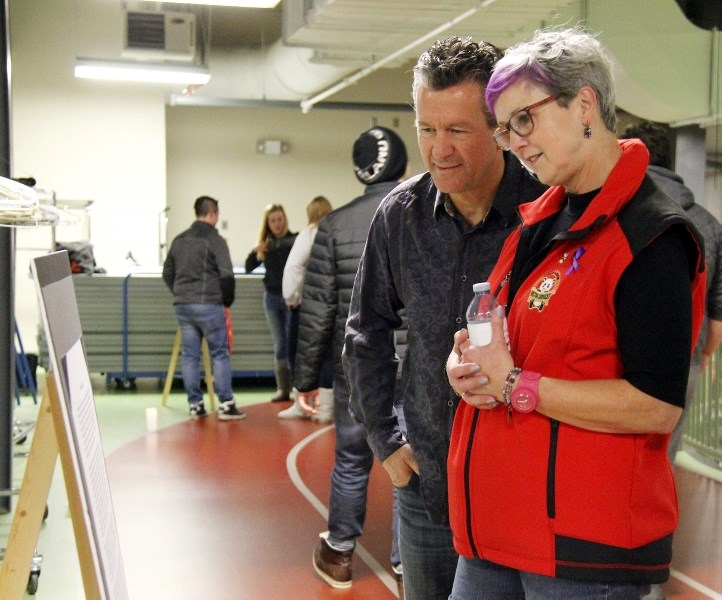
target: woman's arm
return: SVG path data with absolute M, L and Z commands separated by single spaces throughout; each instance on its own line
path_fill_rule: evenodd
M 669 433 L 674 427 L 681 413 L 681 408 L 654 398 L 639 390 L 623 379 L 574 381 L 555 379 L 543 376 L 539 382 L 537 411 L 550 418 L 578 427 L 595 431 L 614 433 Z M 503 403 L 503 387 L 509 373 L 514 366 L 512 357 L 506 348 L 503 331 L 503 316 L 495 315 L 492 320 L 493 337 L 490 345 L 482 347 L 472 346 L 468 341 L 468 335 L 465 329 L 456 333 L 454 349 L 447 360 L 447 373 L 451 386 L 464 401 L 483 410 L 508 410 Z M 490 403 L 491 396 L 497 401 Z M 519 384 L 517 380 L 511 391 Z
M 638 255 L 622 276 L 615 292 L 615 301 L 619 348 L 623 371 L 620 379 L 573 381 L 542 377 L 539 383 L 539 403 L 536 410 L 553 419 L 590 430 L 617 433 L 667 433 L 674 428 L 683 407 L 692 346 L 692 306 L 690 286 L 690 269 L 685 248 L 685 238 L 681 229 L 671 229 L 661 235 Z M 502 402 L 502 390 L 508 374 L 515 365 L 504 340 L 502 315 L 495 315 L 492 321 L 494 338 L 489 346 L 477 347 L 469 345 L 467 331 L 456 332 L 454 349 L 447 360 L 447 371 L 451 385 L 469 403 L 481 409 L 507 409 L 490 403 L 489 395 Z

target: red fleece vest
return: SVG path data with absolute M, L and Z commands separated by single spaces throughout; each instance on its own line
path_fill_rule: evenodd
M 538 413 L 515 413 L 510 422 L 505 410 L 480 411 L 462 402 L 455 418 L 448 463 L 449 477 L 450 517 L 457 551 L 467 557 L 479 557 L 519 570 L 573 579 L 616 582 L 661 582 L 668 578 L 672 536 L 678 520 L 674 480 L 666 454 L 666 435 L 598 433 L 550 420 Z M 575 380 L 620 378 L 623 369 L 617 344 L 614 292 L 622 273 L 642 247 L 671 225 L 687 220 L 675 207 L 670 213 L 657 210 L 658 203 L 640 203 L 645 227 L 631 235 L 623 230 L 616 216 L 636 195 L 646 172 L 647 152 L 637 141 L 621 142 L 624 153 L 602 189 L 572 230 L 584 233 L 581 238 L 554 243 L 549 254 L 523 282 L 509 311 L 510 342 L 516 365 L 555 378 Z M 523 226 L 530 226 L 560 209 L 565 197 L 563 188 L 552 188 L 536 202 L 520 207 Z M 507 241 L 490 279 L 494 290 L 510 272 L 520 237 L 519 229 Z M 696 341 L 703 314 L 704 296 L 704 266 L 701 256 L 693 283 L 693 337 Z M 507 286 L 498 293 L 501 304 L 507 304 Z

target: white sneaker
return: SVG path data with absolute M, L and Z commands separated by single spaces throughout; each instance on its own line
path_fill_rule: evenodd
M 307 419 L 311 417 L 301 409 L 298 403 L 298 399 L 297 395 L 298 393 L 294 388 L 293 393 L 294 402 L 293 405 L 286 409 L 281 411 L 277 415 L 279 419 Z
M 313 416 L 313 421 L 317 423 L 327 424 L 333 422 L 334 418 L 334 396 L 332 388 L 319 388 L 318 395 L 318 401 L 317 414 Z

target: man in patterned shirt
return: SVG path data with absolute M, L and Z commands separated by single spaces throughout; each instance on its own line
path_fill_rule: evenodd
M 446 462 L 452 422 L 459 400 L 448 385 L 444 369 L 455 331 L 465 326 L 465 310 L 473 294 L 473 283 L 485 281 L 498 257 L 503 242 L 518 223 L 516 208 L 520 203 L 536 199 L 545 188 L 510 153 L 501 151 L 492 135 L 497 124 L 485 106 L 484 91 L 494 65 L 502 53 L 490 44 L 452 37 L 436 43 L 420 57 L 414 70 L 413 94 L 418 142 L 427 172 L 411 178 L 395 189 L 381 204 L 374 217 L 355 282 L 345 336 L 344 366 L 351 393 L 350 404 L 355 417 L 365 426 L 369 444 L 399 490 L 400 542 L 406 600 L 446 600 L 451 592 L 457 560 L 448 520 Z M 394 350 L 394 331 L 401 323 L 400 311 L 405 308 L 408 316 L 407 353 L 403 366 L 401 388 L 406 415 L 407 435 L 403 436 L 393 409 L 397 360 Z

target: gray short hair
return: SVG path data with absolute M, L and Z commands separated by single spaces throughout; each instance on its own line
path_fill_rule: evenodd
M 536 31 L 531 40 L 521 42 L 509 48 L 496 65 L 486 90 L 486 102 L 492 112 L 499 95 L 508 87 L 518 81 L 527 81 L 541 86 L 551 95 L 556 96 L 560 105 L 566 107 L 584 85 L 592 87 L 597 95 L 600 115 L 607 129 L 616 134 L 617 123 L 615 95 L 612 73 L 612 62 L 602 44 L 591 34 L 579 28 L 562 29 L 544 29 Z

